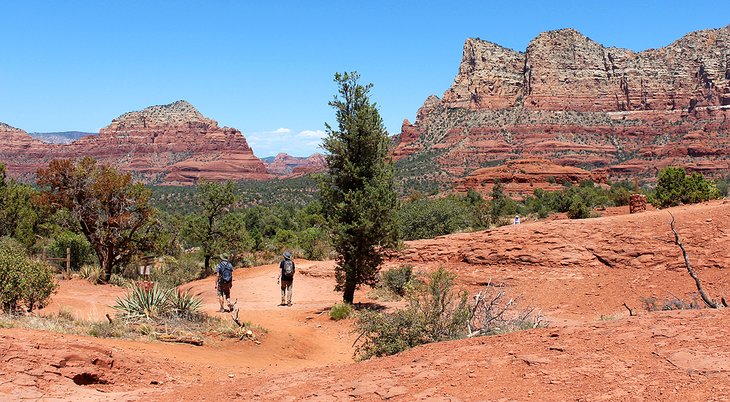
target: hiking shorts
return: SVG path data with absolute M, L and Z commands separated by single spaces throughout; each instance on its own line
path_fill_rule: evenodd
M 232 286 L 232 281 L 219 281 L 217 291 L 218 296 L 225 296 L 226 298 L 230 298 L 230 290 Z

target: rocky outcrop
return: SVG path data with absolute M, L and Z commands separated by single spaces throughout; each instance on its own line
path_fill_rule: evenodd
M 441 99 L 431 95 L 419 111 L 415 123 L 405 120 L 394 153 L 395 159 L 432 157 L 450 180 L 463 177 L 475 169 L 525 157 L 540 157 L 558 164 L 593 170 L 597 169 L 613 178 L 654 175 L 656 170 L 668 165 L 680 165 L 709 174 L 726 172 L 730 165 L 730 140 L 726 134 L 730 126 L 730 26 L 724 28 L 691 33 L 664 48 L 635 52 L 630 50 L 604 47 L 572 29 L 566 29 L 542 33 L 530 43 L 525 52 L 518 52 L 478 39 L 467 39 L 461 63 L 454 82 Z
M 31 174 L 54 158 L 66 158 L 75 159 L 87 155 L 126 171 L 132 172 L 135 177 L 149 183 L 174 184 L 190 184 L 201 178 L 212 180 L 264 179 L 271 177 L 263 164 L 254 154 L 239 129 L 220 127 L 216 121 L 206 118 L 187 101 L 178 101 L 171 104 L 150 107 L 140 111 L 126 113 L 113 120 L 109 126 L 101 129 L 98 136 L 87 136 L 67 145 L 45 144 L 33 139 L 26 133 L 19 130 L 2 132 L 4 137 L 13 138 L 13 146 L 3 146 L 0 154 L 10 173 Z
M 504 193 L 513 198 L 522 198 L 527 195 L 531 195 L 537 188 L 550 191 L 562 189 L 565 182 L 575 185 L 583 181 L 589 180 L 603 185 L 607 182 L 605 174 L 590 172 L 580 168 L 558 165 L 547 160 L 535 158 L 511 160 L 497 166 L 477 169 L 464 178 L 456 182 L 456 192 L 465 192 L 469 189 L 473 189 L 481 193 L 490 193 L 495 182 L 499 181 L 504 187 Z
M 313 154 L 308 157 L 297 157 L 289 155 L 285 153 L 279 153 L 269 162 L 265 162 L 267 171 L 273 175 L 281 177 L 297 177 L 311 173 L 320 172 L 326 168 L 326 161 L 323 155 L 318 153 Z

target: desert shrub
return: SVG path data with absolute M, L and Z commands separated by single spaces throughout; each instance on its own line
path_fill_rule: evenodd
M 378 356 L 391 355 L 421 344 L 460 338 L 466 335 L 470 312 L 466 292 L 453 290 L 455 275 L 442 268 L 440 268 L 429 275 L 428 282 L 421 284 L 407 293 L 408 306 L 390 313 L 384 312 L 367 311 L 360 314 L 356 322 L 356 329 L 359 334 L 356 354 L 362 359 Z
M 519 298 L 508 297 L 506 291 L 495 287 L 489 284 L 486 289 L 476 294 L 469 325 L 469 336 L 484 335 L 493 335 L 548 326 L 539 312 L 535 312 L 533 308 L 518 309 Z
M 53 274 L 49 265 L 43 261 L 30 258 L 13 241 L 5 240 L 0 246 L 0 305 L 7 311 L 14 311 L 22 304 L 28 311 L 32 311 L 35 307 L 43 307 L 57 287 L 53 278 Z
M 720 194 L 714 182 L 707 180 L 700 174 L 695 172 L 688 176 L 683 168 L 679 167 L 668 167 L 661 170 L 658 175 L 656 188 L 651 201 L 658 207 L 663 208 L 685 204 L 697 203 L 720 197 Z
M 88 335 L 95 337 L 102 338 L 119 338 L 124 337 L 127 333 L 123 323 L 117 321 L 111 322 L 105 321 L 103 322 L 95 322 L 90 324 L 88 328 Z
M 419 199 L 413 202 L 403 204 L 398 213 L 399 228 L 404 240 L 431 238 L 480 226 L 477 220 L 478 215 L 472 205 L 464 197 L 450 196 L 439 199 Z
M 322 227 L 314 226 L 303 230 L 298 233 L 298 243 L 302 249 L 304 258 L 311 260 L 323 260 L 327 259 L 332 251 L 332 248 L 329 243 L 326 231 Z
M 197 255 L 187 253 L 183 253 L 178 259 L 170 256 L 163 257 L 159 264 L 152 269 L 150 279 L 158 283 L 163 287 L 169 288 L 178 286 L 190 282 L 199 278 L 202 272 L 203 267 Z
M 94 258 L 94 254 L 90 244 L 83 235 L 68 231 L 64 231 L 54 238 L 48 249 L 49 255 L 56 258 L 66 258 L 66 247 L 70 248 L 71 268 L 77 271 L 82 265 L 93 262 Z
M 329 313 L 331 319 L 337 321 L 348 318 L 350 317 L 353 311 L 352 307 L 349 303 L 341 302 L 343 303 L 338 303 L 332 306 Z
M 385 288 L 400 296 L 404 296 L 407 285 L 413 280 L 413 266 L 408 264 L 395 268 L 394 268 L 381 272 L 380 284 Z
M 102 271 L 100 266 L 93 264 L 86 264 L 81 267 L 79 271 L 79 275 L 81 278 L 86 280 L 93 284 L 99 284 L 101 280 L 102 275 Z
M 131 282 L 127 279 L 121 276 L 116 274 L 112 274 L 109 279 L 108 284 L 120 287 L 124 287 L 128 286 Z
M 577 195 L 574 195 L 571 204 L 567 212 L 567 216 L 571 219 L 585 219 L 590 217 L 590 210 L 581 197 Z

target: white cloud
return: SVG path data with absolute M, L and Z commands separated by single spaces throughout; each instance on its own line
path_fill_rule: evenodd
M 299 132 L 298 136 L 302 137 L 311 138 L 318 138 L 320 139 L 325 137 L 326 136 L 326 132 L 322 130 L 304 130 L 300 132 Z
M 282 152 L 296 156 L 307 156 L 317 152 L 322 153 L 320 146 L 326 134 L 325 130 L 301 130 L 295 131 L 288 128 L 279 128 L 277 129 L 250 133 L 245 136 L 249 144 L 253 149 L 256 156 L 263 157 L 272 156 Z

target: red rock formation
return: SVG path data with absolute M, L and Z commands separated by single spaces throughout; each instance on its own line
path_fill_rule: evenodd
M 605 174 L 591 172 L 575 167 L 557 165 L 545 159 L 529 158 L 528 159 L 512 160 L 498 166 L 477 169 L 463 179 L 457 181 L 456 192 L 463 192 L 472 189 L 486 195 L 490 193 L 496 180 L 503 184 L 505 194 L 513 198 L 519 199 L 527 195 L 532 195 L 535 189 L 551 190 L 559 190 L 563 188 L 563 183 L 579 184 L 581 181 L 590 180 L 596 183 L 607 183 Z
M 313 154 L 308 157 L 296 157 L 283 153 L 278 153 L 272 162 L 266 164 L 266 169 L 270 174 L 282 177 L 297 177 L 311 173 L 323 171 L 326 167 L 326 162 L 324 156 L 317 153 Z
M 270 177 L 263 163 L 254 154 L 239 130 L 226 127 L 219 127 L 216 121 L 206 118 L 187 102 L 178 101 L 171 104 L 151 107 L 138 111 L 126 113 L 113 120 L 109 126 L 101 129 L 99 135 L 84 137 L 68 145 L 45 144 L 32 139 L 24 131 L 0 131 L 1 136 L 14 139 L 11 146 L 3 145 L 0 154 L 10 173 L 26 174 L 34 172 L 54 158 L 78 158 L 87 155 L 132 173 L 138 178 L 146 182 L 168 184 L 190 184 L 201 178 L 212 180 L 266 179 Z
M 441 100 L 431 95 L 419 111 L 415 123 L 404 122 L 394 153 L 396 160 L 415 154 L 432 158 L 451 179 L 462 177 L 479 167 L 527 157 L 541 157 L 558 164 L 600 170 L 614 178 L 633 176 L 653 176 L 657 169 L 670 165 L 681 165 L 710 174 L 727 172 L 730 167 L 730 140 L 726 134 L 730 127 L 730 27 L 691 33 L 664 48 L 635 52 L 629 50 L 605 47 L 570 29 L 542 33 L 530 43 L 525 54 L 477 39 L 466 40 L 459 73 Z

